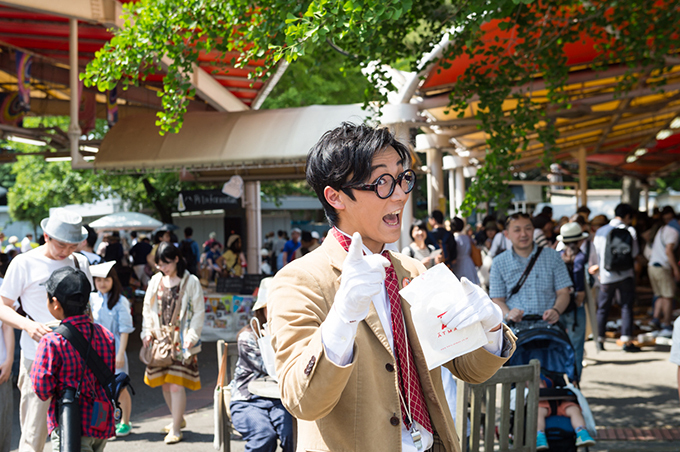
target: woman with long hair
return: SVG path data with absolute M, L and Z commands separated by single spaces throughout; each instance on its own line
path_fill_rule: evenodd
M 172 415 L 172 422 L 162 430 L 167 434 L 164 440 L 166 444 L 173 444 L 182 440 L 181 428 L 185 427 L 184 413 L 186 405 L 186 394 L 185 389 L 198 390 L 201 386 L 197 360 L 197 355 L 201 350 L 200 338 L 204 322 L 205 311 L 203 291 L 198 278 L 187 271 L 186 264 L 178 248 L 171 243 L 164 242 L 159 245 L 155 258 L 155 263 L 160 272 L 154 275 L 149 282 L 144 301 L 142 330 L 141 335 L 144 347 L 150 347 L 155 334 L 160 334 L 164 325 L 166 331 L 170 331 L 172 348 L 172 363 L 165 367 L 157 367 L 147 366 L 144 379 L 146 384 L 153 388 L 162 386 L 163 395 Z

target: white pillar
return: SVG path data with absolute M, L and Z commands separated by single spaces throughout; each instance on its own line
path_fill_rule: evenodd
M 455 208 L 459 209 L 462 205 L 466 190 L 465 191 L 465 186 L 464 167 L 459 167 L 455 169 L 455 193 L 456 203 Z
M 428 190 L 428 213 L 430 213 L 434 210 L 441 210 L 440 200 L 443 196 L 444 192 L 443 167 L 442 163 L 443 153 L 442 149 L 429 149 L 427 152 L 427 164 L 429 171 L 427 176 Z
M 260 181 L 246 181 L 244 193 L 245 200 L 247 237 L 246 252 L 246 257 L 248 264 L 248 273 L 253 274 L 258 274 L 261 272 L 260 263 L 261 265 L 260 253 L 262 242 L 261 207 L 260 200 Z
M 399 251 L 409 244 L 410 244 L 412 239 L 409 234 L 410 228 L 414 221 L 414 205 L 413 198 L 415 195 L 413 190 L 408 198 L 408 199 L 404 206 L 402 214 L 400 239 L 397 244 Z M 409 146 L 410 130 L 408 125 L 403 123 L 392 124 L 392 130 L 397 140 Z
M 579 165 L 579 186 L 581 202 L 581 206 L 587 206 L 587 155 L 585 147 L 581 146 L 578 151 Z
M 452 219 L 455 215 L 456 203 L 455 180 L 455 169 L 447 169 L 448 175 L 449 197 L 449 203 L 450 213 L 449 215 Z

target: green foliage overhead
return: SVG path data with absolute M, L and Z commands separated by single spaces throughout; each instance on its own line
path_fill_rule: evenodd
M 378 68 L 369 74 L 370 84 L 365 100 L 385 100 L 378 87 L 392 88 L 382 65 L 416 70 L 419 58 L 451 31 L 451 42 L 444 59 L 451 61 L 462 55 L 481 59 L 469 67 L 453 88 L 450 105 L 453 112 L 463 112 L 474 100 L 480 103 L 475 115 L 488 135 L 486 165 L 479 171 L 462 209 L 466 215 L 480 203 L 491 200 L 501 203 L 509 195 L 503 180 L 509 180 L 514 151 L 525 148 L 534 133 L 547 150 L 554 146 L 557 133 L 553 122 L 546 117 L 546 111 L 572 108 L 563 89 L 567 79 L 565 45 L 579 42 L 588 37 L 595 39 L 600 54 L 590 66 L 602 70 L 613 64 L 621 64 L 631 69 L 614 88 L 620 94 L 639 84 L 641 74 L 654 74 L 651 84 L 665 84 L 666 57 L 680 50 L 680 32 L 676 34 L 680 3 L 651 0 L 628 0 L 624 2 L 568 0 L 497 0 L 475 1 L 445 0 L 308 0 L 304 1 L 262 0 L 256 3 L 244 0 L 143 0 L 123 6 L 126 26 L 101 50 L 84 75 L 85 83 L 107 90 L 122 80 L 124 85 L 138 83 L 140 75 L 160 70 L 161 59 L 168 57 L 170 62 L 161 93 L 164 109 L 157 117 L 163 131 L 178 131 L 188 100 L 194 92 L 187 78 L 201 51 L 215 51 L 225 55 L 225 63 L 241 66 L 259 58 L 267 69 L 282 57 L 291 62 L 315 48 L 332 46 L 351 56 L 356 66 Z M 537 102 L 525 87 L 540 73 L 547 91 L 548 104 Z M 482 25 L 493 20 L 500 21 L 500 28 L 509 32 L 487 43 Z M 510 116 L 503 111 L 503 103 L 510 96 L 518 103 Z M 267 76 L 266 70 L 259 69 L 255 76 Z

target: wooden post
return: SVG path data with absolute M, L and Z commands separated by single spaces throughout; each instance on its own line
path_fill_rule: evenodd
M 579 167 L 579 187 L 581 198 L 581 206 L 587 206 L 587 170 L 586 151 L 585 147 L 581 146 L 578 151 Z

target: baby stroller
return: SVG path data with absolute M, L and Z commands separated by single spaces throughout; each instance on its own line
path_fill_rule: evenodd
M 593 437 L 596 433 L 592 414 L 585 399 L 578 390 L 578 375 L 576 367 L 574 350 L 564 329 L 559 323 L 552 325 L 542 320 L 542 316 L 525 316 L 521 322 L 508 324 L 517 337 L 516 350 L 505 366 L 527 365 L 531 359 L 538 359 L 541 364 L 541 373 L 553 383 L 552 387 L 540 388 L 539 401 L 549 401 L 553 406 L 552 412 L 556 412 L 556 404 L 561 401 L 572 401 L 579 404 L 586 423 L 587 429 Z M 551 452 L 576 452 L 576 434 L 568 417 L 555 415 L 546 417 L 546 426 L 545 433 L 549 443 Z

